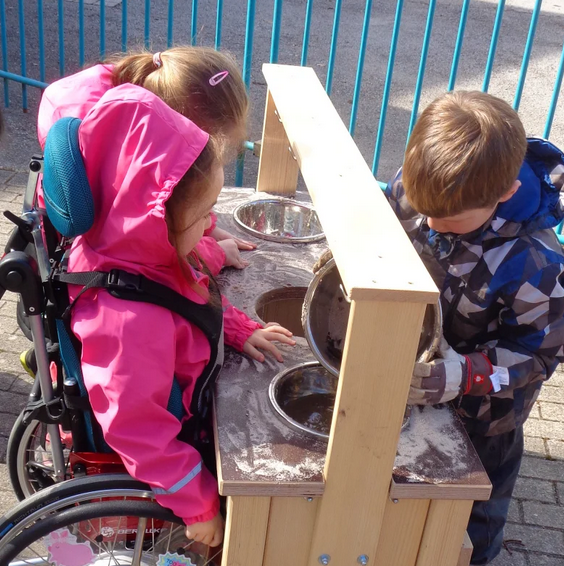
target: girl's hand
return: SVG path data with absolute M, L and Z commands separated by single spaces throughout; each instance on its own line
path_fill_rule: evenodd
M 266 361 L 264 355 L 258 350 L 260 349 L 270 352 L 278 362 L 284 362 L 280 350 L 271 342 L 276 341 L 294 346 L 296 342 L 291 337 L 294 335 L 288 330 L 275 323 L 268 323 L 264 329 L 256 329 L 245 343 L 243 347 L 244 352 L 254 359 L 260 362 Z
M 228 267 L 230 266 L 234 267 L 238 269 L 243 269 L 249 265 L 249 262 L 243 259 L 240 254 L 238 245 L 234 239 L 226 239 L 224 240 L 218 241 L 218 245 L 222 248 L 226 256 L 224 265 Z
M 223 541 L 225 523 L 223 518 L 219 512 L 211 521 L 195 523 L 186 527 L 185 533 L 187 538 L 199 542 L 201 542 L 209 546 L 214 547 L 218 546 Z
M 216 227 L 211 233 L 211 235 L 216 241 L 220 242 L 231 239 L 237 244 L 238 249 L 243 250 L 251 250 L 257 248 L 256 244 L 246 241 L 232 235 L 228 232 L 220 228 Z

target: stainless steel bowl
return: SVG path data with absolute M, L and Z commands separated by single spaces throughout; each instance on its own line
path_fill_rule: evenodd
M 305 337 L 312 351 L 321 364 L 334 375 L 338 375 L 340 368 L 350 308 L 350 304 L 334 260 L 331 259 L 317 272 L 308 289 L 304 302 L 302 313 L 302 322 Z M 437 349 L 440 341 L 442 330 L 442 315 L 439 303 L 432 305 L 428 305 L 425 315 L 417 355 L 417 361 L 429 361 Z
M 302 203 L 286 199 L 263 199 L 241 204 L 233 212 L 235 223 L 244 231 L 258 238 L 281 243 L 310 243 L 319 241 L 325 238 L 316 212 L 310 207 Z
M 336 394 L 338 378 L 330 373 L 317 362 L 307 362 L 285 370 L 275 376 L 269 387 L 269 399 L 277 415 L 291 428 L 297 431 L 316 438 L 328 440 Z
M 277 415 L 287 426 L 296 431 L 328 442 L 336 396 L 338 378 L 317 362 L 307 362 L 283 371 L 274 377 L 269 387 L 269 400 Z M 407 405 L 402 426 L 403 430 L 409 423 L 411 407 Z

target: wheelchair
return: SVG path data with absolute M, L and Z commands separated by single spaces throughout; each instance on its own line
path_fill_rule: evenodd
M 89 406 L 80 368 L 80 345 L 69 329 L 68 296 L 64 274 L 65 257 L 74 237 L 88 231 L 94 218 L 92 197 L 78 145 L 78 119 L 64 117 L 50 129 L 44 156 L 32 157 L 21 217 L 9 212 L 4 213 L 15 225 L 0 263 L 0 298 L 7 290 L 19 294 L 18 322 L 33 344 L 35 377 L 28 403 L 14 424 L 8 443 L 7 462 L 11 483 L 20 504 L 0 519 L 0 565 L 46 564 L 61 566 L 84 566 L 88 564 L 162 566 L 182 565 L 205 566 L 217 564 L 221 552 L 186 538 L 182 520 L 157 503 L 149 486 L 135 480 L 128 475 L 120 458 L 105 442 Z M 106 287 L 126 299 L 152 302 L 176 310 L 174 292 L 143 278 L 117 270 L 83 281 L 85 286 Z M 181 420 L 184 415 L 180 388 L 174 380 L 168 410 Z

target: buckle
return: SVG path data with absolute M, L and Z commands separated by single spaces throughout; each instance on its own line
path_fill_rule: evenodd
M 120 289 L 133 290 L 138 292 L 142 292 L 141 286 L 142 276 L 137 274 L 132 274 L 118 269 L 114 269 L 109 272 L 107 280 L 108 286 Z

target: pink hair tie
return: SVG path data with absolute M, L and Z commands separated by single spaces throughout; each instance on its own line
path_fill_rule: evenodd
M 230 73 L 226 70 L 217 73 L 209 79 L 209 83 L 211 86 L 215 86 L 225 79 L 228 75 Z
M 163 63 L 161 57 L 161 52 L 157 52 L 153 54 L 153 63 L 156 69 L 161 68 Z

